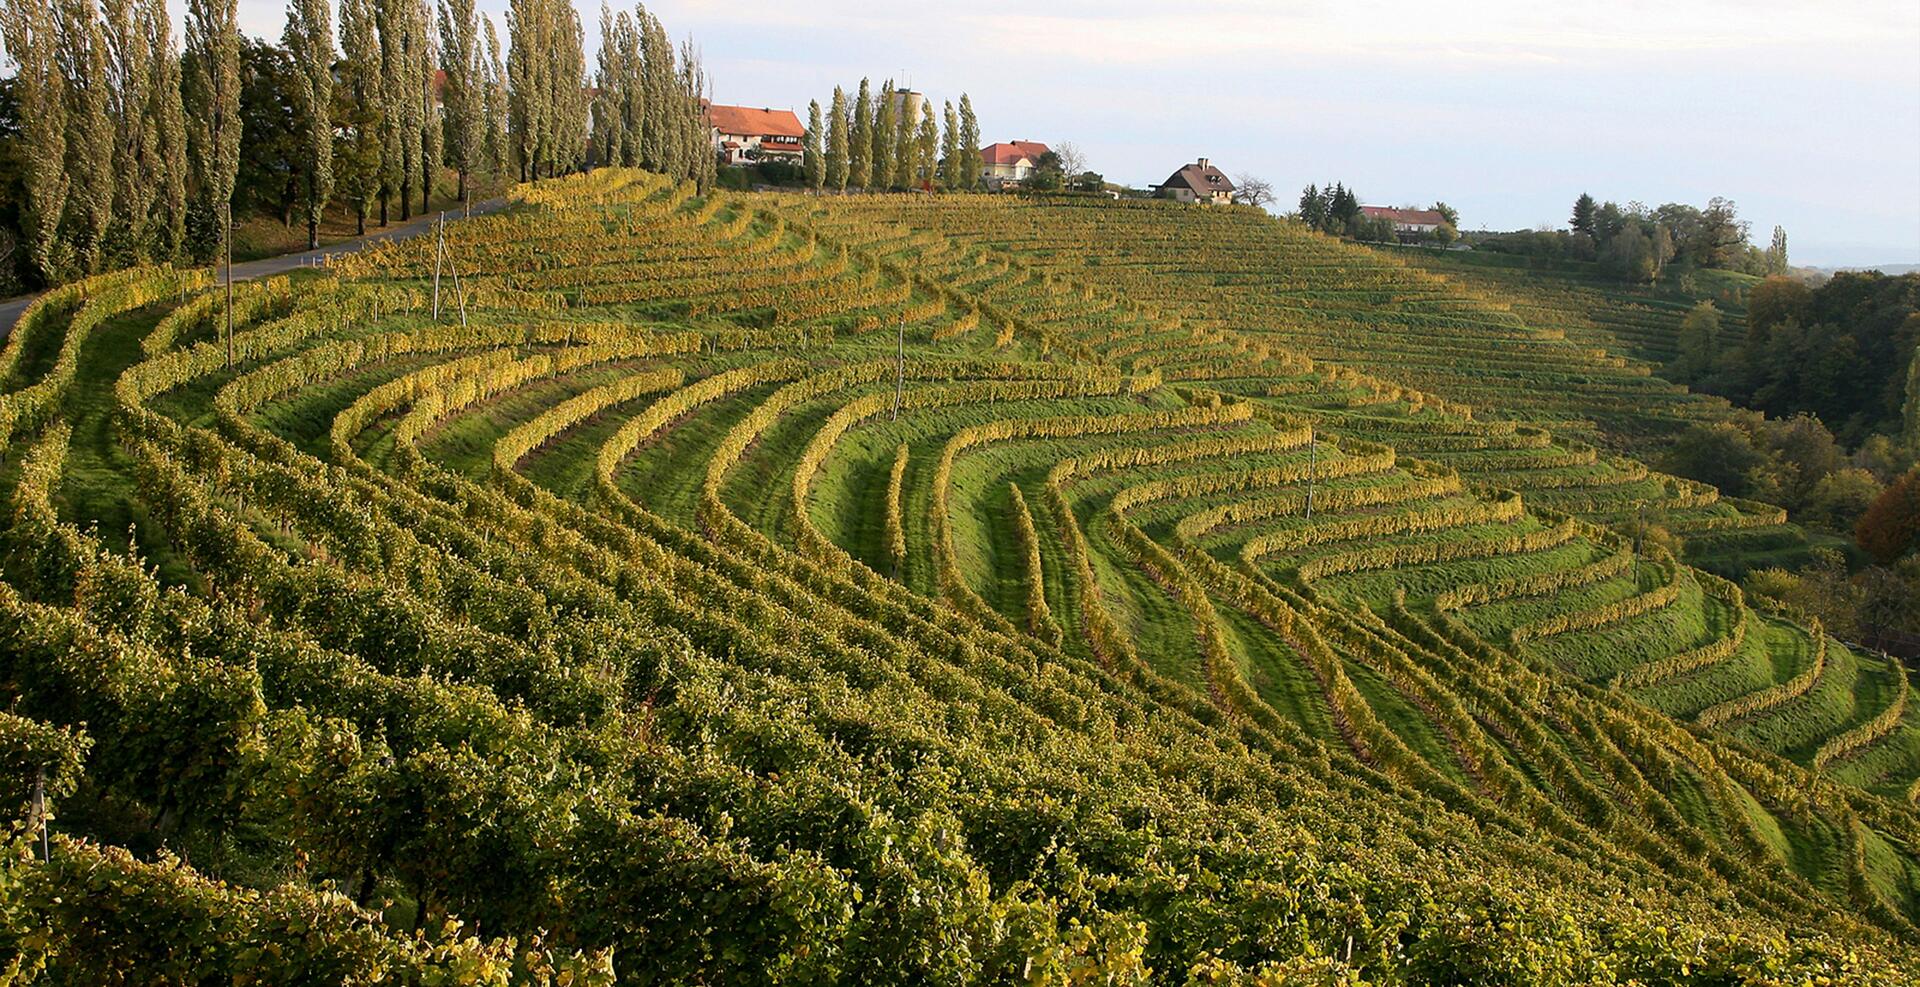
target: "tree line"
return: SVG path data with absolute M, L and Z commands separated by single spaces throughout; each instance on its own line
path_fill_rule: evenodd
M 1755 275 L 1786 274 L 1788 267 L 1785 229 L 1775 226 L 1768 248 L 1761 248 L 1749 243 L 1750 224 L 1739 217 L 1736 203 L 1723 197 L 1713 197 L 1704 208 L 1681 203 L 1669 203 L 1651 208 L 1639 202 L 1601 202 L 1583 192 L 1573 205 L 1567 229 L 1475 235 L 1472 239 L 1476 249 L 1549 259 L 1597 263 L 1604 272 L 1625 281 L 1644 283 L 1660 279 L 1670 266 L 1695 269 L 1720 269 Z
M 980 129 L 970 97 L 962 92 L 957 106 L 951 101 L 944 102 L 941 118 L 937 121 L 931 101 L 888 80 L 876 92 L 864 77 L 850 102 L 843 87 L 836 86 L 824 117 L 818 100 L 810 101 L 803 153 L 805 184 L 814 191 L 881 190 L 972 190 L 980 185 Z
M 1674 472 L 1714 484 L 1725 492 L 1785 506 L 1797 522 L 1854 539 L 1853 558 L 1821 552 L 1801 571 L 1769 570 L 1751 577 L 1748 589 L 1815 613 L 1839 634 L 1920 656 L 1920 554 L 1920 273 L 1894 277 L 1866 272 L 1838 274 L 1817 287 L 1783 276 L 1768 277 L 1748 293 L 1745 333 L 1725 329 L 1721 311 L 1710 301 L 1700 302 L 1683 318 L 1668 376 L 1748 408 L 1729 422 L 1693 426 L 1675 438 L 1662 464 Z
M 336 0 L 312 0 L 288 0 L 285 28 L 277 43 L 241 35 L 235 0 L 187 0 L 183 44 L 176 43 L 164 0 L 0 0 L 0 42 L 16 70 L 0 90 L 0 264 L 25 284 L 53 285 L 103 271 L 149 262 L 206 262 L 218 254 L 233 212 L 269 215 L 305 225 L 309 249 L 319 245 L 319 227 L 329 206 L 349 209 L 358 229 L 430 210 L 435 189 L 451 174 L 453 196 L 469 202 L 477 183 L 554 176 L 600 163 L 640 166 L 705 183 L 714 170 L 700 104 L 705 73 L 690 42 L 675 49 L 657 18 L 643 10 L 601 13 L 602 51 L 589 89 L 581 19 L 569 0 L 511 0 L 505 53 L 493 19 L 476 11 L 474 0 Z

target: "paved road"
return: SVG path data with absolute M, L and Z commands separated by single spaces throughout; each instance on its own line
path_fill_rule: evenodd
M 233 265 L 233 277 L 237 281 L 284 273 L 319 263 L 325 258 L 362 249 L 377 242 L 414 236 L 429 232 L 436 215 L 429 214 L 359 237 L 345 240 L 314 250 L 237 263 Z M 24 295 L 0 301 L 0 339 L 4 339 L 24 309 L 38 295 Z M 473 203 L 470 212 L 475 216 L 499 211 L 507 205 L 504 197 Z M 463 217 L 461 213 L 450 211 L 446 215 L 451 222 Z

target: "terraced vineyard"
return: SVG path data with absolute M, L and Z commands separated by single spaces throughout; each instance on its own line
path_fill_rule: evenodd
M 1723 315 L 1722 338 L 1737 339 L 1744 333 L 1746 293 L 1759 279 L 1752 276 L 1723 270 L 1694 270 L 1667 281 L 1685 280 L 1686 284 L 1644 285 L 1625 283 L 1600 272 L 1595 265 L 1579 262 L 1537 266 L 1524 257 L 1494 253 L 1381 248 L 1413 265 L 1444 276 L 1471 292 L 1506 301 L 1527 323 L 1560 327 L 1571 341 L 1656 366 L 1669 363 L 1677 356 L 1676 341 L 1681 320 L 1697 301 L 1711 300 Z
M 1754 611 L 1733 585 L 1631 544 L 1610 525 L 1651 509 L 1699 532 L 1782 523 L 1600 447 L 1721 412 L 1419 271 L 1240 212 L 987 198 L 700 196 L 641 172 L 606 171 L 521 188 L 514 208 L 449 230 L 457 290 L 422 243 L 385 244 L 320 272 L 242 290 L 232 360 L 214 332 L 223 307 L 199 275 L 146 271 L 48 296 L 6 349 L 7 580 L 0 594 L 8 740 L 49 766 L 58 813 L 49 863 L 8 858 L 8 942 L 76 983 L 125 969 L 324 971 L 479 969 L 499 981 L 1218 981 L 1262 971 L 1279 983 L 1904 983 L 1920 958 L 1920 718 L 1899 665 L 1851 651 L 1793 615 Z
M 1654 376 L 1642 339 L 1626 342 L 1601 320 L 1633 317 L 1644 305 L 1554 276 L 1501 271 L 1496 275 L 1410 251 L 1382 251 L 1327 238 L 1242 210 L 1171 211 L 1151 202 L 1114 205 L 1059 199 L 1049 206 L 976 208 L 963 203 L 901 212 L 898 203 L 867 203 L 859 221 L 895 222 L 1013 254 L 1040 271 L 1078 278 L 1121 293 L 1166 333 L 1229 332 L 1238 343 L 1298 354 L 1379 377 L 1555 435 L 1562 454 L 1510 453 L 1502 464 L 1499 449 L 1473 449 L 1468 467 L 1482 482 L 1529 491 L 1531 504 L 1562 509 L 1608 525 L 1632 519 L 1659 525 L 1687 538 L 1689 555 L 1736 573 L 1754 564 L 1792 564 L 1806 559 L 1806 535 L 1772 506 L 1739 501 L 1680 478 L 1652 475 L 1633 456 L 1654 453 L 1689 423 L 1725 420 L 1732 410 L 1722 398 L 1699 395 Z M 1135 365 L 1158 340 L 1152 337 L 1103 353 Z

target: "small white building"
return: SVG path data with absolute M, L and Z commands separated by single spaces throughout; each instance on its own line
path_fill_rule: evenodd
M 799 161 L 803 154 L 805 128 L 792 110 L 710 104 L 705 108 L 715 151 L 727 165 L 737 165 L 772 159 Z

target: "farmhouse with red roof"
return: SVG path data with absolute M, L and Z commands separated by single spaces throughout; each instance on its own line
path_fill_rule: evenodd
M 803 153 L 804 127 L 792 110 L 710 104 L 705 108 L 715 150 L 726 164 L 737 165 L 770 158 L 798 161 Z
M 1010 183 L 1016 184 L 1025 180 L 1037 166 L 1040 158 L 1051 151 L 1048 146 L 1040 142 L 1017 140 L 993 144 L 981 149 L 982 177 L 991 186 L 1002 187 Z
M 1404 241 L 1414 242 L 1424 238 L 1446 222 L 1445 216 L 1439 211 L 1375 206 L 1361 206 L 1361 212 L 1366 219 L 1385 219 L 1391 222 L 1398 238 Z

